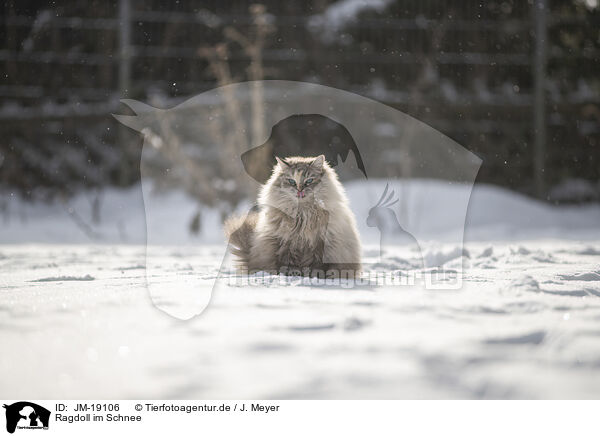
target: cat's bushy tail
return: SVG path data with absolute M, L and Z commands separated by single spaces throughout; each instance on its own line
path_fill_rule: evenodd
M 247 267 L 249 262 L 253 236 L 254 234 L 258 217 L 258 213 L 254 211 L 250 211 L 246 216 L 234 215 L 228 218 L 224 224 L 224 228 L 225 236 L 233 247 L 231 251 L 238 259 L 240 266 Z

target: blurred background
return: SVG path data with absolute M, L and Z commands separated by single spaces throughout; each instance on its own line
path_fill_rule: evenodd
M 302 2 L 265 1 L 259 4 L 230 0 L 174 1 L 141 0 L 48 2 L 31 0 L 7 0 L 2 7 L 0 62 L 0 191 L 0 207 L 6 209 L 6 193 L 34 201 L 63 201 L 81 191 L 93 192 L 108 187 L 128 187 L 140 182 L 139 163 L 143 139 L 139 133 L 116 122 L 111 113 L 131 114 L 119 101 L 122 97 L 139 100 L 165 109 L 216 86 L 247 80 L 274 79 L 306 81 L 344 89 L 388 104 L 432 126 L 484 159 L 477 181 L 499 185 L 552 203 L 600 201 L 600 9 L 597 0 L 440 1 L 434 0 L 314 0 Z

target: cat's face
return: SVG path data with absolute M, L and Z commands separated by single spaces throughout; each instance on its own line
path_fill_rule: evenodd
M 287 197 L 300 201 L 305 201 L 312 198 L 316 192 L 320 189 L 323 176 L 324 155 L 313 158 L 291 157 L 283 159 L 277 158 L 277 164 L 279 168 L 279 176 L 275 182 L 280 192 Z

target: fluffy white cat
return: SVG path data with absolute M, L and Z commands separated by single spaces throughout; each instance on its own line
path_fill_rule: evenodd
M 323 277 L 357 277 L 361 272 L 361 248 L 355 218 L 349 207 L 348 199 L 335 171 L 326 163 L 324 155 L 316 157 L 291 157 L 278 159 L 271 176 L 260 192 L 258 198 L 259 210 L 251 212 L 245 217 L 233 216 L 225 222 L 225 231 L 233 247 L 232 251 L 238 258 L 241 269 L 245 272 L 252 273 L 262 271 L 273 273 L 309 275 Z

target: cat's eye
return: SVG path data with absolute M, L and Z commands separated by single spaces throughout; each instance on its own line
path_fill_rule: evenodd
M 286 180 L 288 181 L 288 183 L 293 186 L 297 185 L 296 184 L 295 180 L 290 178 Z
M 313 182 L 313 178 L 309 178 L 305 180 L 305 185 L 309 185 L 310 184 Z

